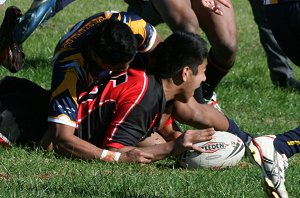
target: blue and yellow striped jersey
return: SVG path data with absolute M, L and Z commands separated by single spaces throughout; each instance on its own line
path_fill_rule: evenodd
M 52 83 L 51 87 L 52 95 L 50 105 L 48 121 L 53 122 L 70 125 L 75 127 L 75 123 L 77 114 L 77 108 L 78 106 L 77 101 L 79 94 L 83 92 L 91 83 L 95 77 L 91 75 L 88 69 L 93 62 L 86 55 L 87 48 L 86 44 L 92 30 L 96 29 L 103 20 L 112 18 L 123 22 L 131 28 L 138 42 L 138 50 L 141 52 L 146 52 L 152 48 L 156 38 L 156 31 L 154 27 L 146 22 L 136 14 L 128 12 L 104 11 L 106 12 L 99 13 L 79 22 L 74 26 L 73 26 L 69 32 L 64 35 L 57 45 L 53 59 L 53 64 Z M 100 69 L 96 78 L 108 76 L 109 71 Z

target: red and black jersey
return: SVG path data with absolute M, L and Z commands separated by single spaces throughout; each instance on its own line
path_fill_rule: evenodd
M 160 118 L 165 109 L 165 99 L 162 86 L 161 81 L 152 76 L 147 76 L 143 69 L 129 69 L 128 71 L 116 74 L 112 74 L 109 78 L 98 82 L 87 91 L 80 95 L 78 112 L 76 122 L 76 126 L 77 130 L 76 135 L 85 140 L 101 148 L 109 147 L 120 148 L 124 146 L 134 146 L 139 142 L 152 133 L 159 125 Z

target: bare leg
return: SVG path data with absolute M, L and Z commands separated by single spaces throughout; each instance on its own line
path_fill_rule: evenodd
M 233 65 L 235 61 L 237 48 L 237 35 L 235 17 L 233 6 L 229 8 L 220 5 L 223 11 L 223 16 L 216 15 L 216 14 L 203 7 L 199 0 L 192 0 L 192 7 L 198 19 L 200 28 L 204 31 L 212 47 L 208 58 L 208 64 L 206 73 L 207 81 L 203 84 L 203 88 L 204 98 L 210 98 L 212 95 L 214 90 Z

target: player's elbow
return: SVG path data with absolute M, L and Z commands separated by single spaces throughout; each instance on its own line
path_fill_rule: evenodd
M 53 150 L 57 153 L 65 155 L 67 155 L 66 149 L 66 145 L 68 141 L 68 137 L 63 133 L 55 133 L 52 138 L 52 144 Z
M 64 146 L 62 145 L 64 145 L 63 142 L 59 139 L 60 138 L 56 136 L 56 137 L 53 138 L 53 150 L 58 153 L 62 154 L 63 152 L 62 151 Z

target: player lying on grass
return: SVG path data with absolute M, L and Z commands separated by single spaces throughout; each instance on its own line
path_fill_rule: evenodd
M 125 28 L 117 26 L 109 28 L 108 33 L 102 34 L 98 32 L 93 34 L 101 34 L 95 37 L 101 39 L 97 46 L 95 39 L 89 42 L 91 47 L 86 46 L 87 41 L 98 27 L 105 29 L 101 24 L 102 20 L 110 18 L 119 20 L 128 25 L 133 32 L 138 43 L 139 54 L 130 65 L 137 67 L 146 67 L 147 57 L 145 52 L 151 52 L 156 45 L 160 40 L 156 32 L 154 27 L 149 24 L 133 13 L 121 12 L 104 12 L 90 17 L 74 26 L 61 40 L 57 46 L 54 58 L 54 64 L 52 88 L 53 94 L 51 104 L 55 110 L 56 105 L 61 103 L 61 101 L 68 101 L 68 108 L 74 110 L 65 112 L 57 110 L 52 117 L 61 119 L 60 113 L 65 114 L 68 119 L 59 122 L 64 123 L 75 128 L 75 124 L 77 113 L 77 97 L 91 82 L 105 76 L 108 72 L 104 69 L 117 70 L 124 70 L 128 68 L 131 57 L 123 59 L 131 51 L 124 47 L 117 47 L 119 42 L 124 43 L 124 40 L 131 41 L 126 36 L 124 39 L 115 37 L 115 44 L 111 43 L 110 35 L 123 35 L 119 32 L 125 32 Z M 197 105 L 194 99 L 190 99 L 189 106 L 182 108 L 184 110 L 188 108 L 195 111 L 188 116 L 180 117 L 175 114 L 175 118 L 188 124 L 201 123 L 206 127 L 214 127 L 220 130 L 225 130 L 230 129 L 235 133 L 239 133 L 233 122 L 230 121 L 230 127 L 228 120 L 219 118 L 221 116 L 214 116 L 215 112 L 211 116 L 207 113 L 203 117 L 200 110 L 205 111 L 210 106 L 204 105 Z M 97 55 L 94 62 L 89 54 Z M 93 53 L 87 53 L 87 48 L 92 49 Z M 181 103 L 175 103 L 179 110 Z M 207 112 L 214 112 L 216 110 L 212 108 L 212 110 Z M 111 47 L 108 52 L 107 46 Z M 155 66 L 155 62 L 150 64 Z M 197 107 L 200 109 L 196 112 Z M 243 140 L 247 139 L 244 136 Z
M 85 91 L 86 87 L 93 81 L 100 79 L 99 73 L 106 76 L 108 72 L 105 68 L 112 70 L 126 70 L 129 63 L 135 54 L 136 49 L 129 50 L 123 46 L 125 41 L 134 46 L 134 39 L 129 35 L 122 33 L 113 33 L 110 31 L 123 32 L 128 32 L 128 28 L 120 23 L 114 22 L 115 29 L 111 27 L 113 22 L 101 24 L 104 17 L 120 19 L 124 24 L 126 21 L 121 18 L 126 17 L 127 20 L 131 21 L 135 18 L 128 17 L 128 13 L 115 13 L 107 12 L 104 14 L 99 14 L 91 17 L 86 20 L 79 23 L 68 33 L 62 39 L 57 48 L 54 60 L 54 65 L 51 106 L 56 114 L 59 110 L 57 116 L 50 116 L 49 120 L 52 122 L 57 120 L 57 126 L 53 127 L 58 130 L 61 127 L 71 128 L 75 132 L 78 103 L 77 98 L 81 92 Z M 238 134 L 236 125 L 222 114 L 213 108 L 207 105 L 203 105 L 204 112 L 207 116 L 203 115 L 196 110 L 202 106 L 193 107 L 193 104 L 197 104 L 192 97 L 189 101 L 187 106 L 199 115 L 195 114 L 191 114 L 191 117 L 184 115 L 182 120 L 187 119 L 191 123 L 195 123 L 199 126 L 214 127 L 218 130 L 228 130 Z M 114 39 L 104 39 L 105 42 L 101 44 L 103 36 L 105 38 L 112 35 L 125 36 L 121 43 L 117 38 L 117 43 L 111 41 Z M 94 33 L 96 38 L 100 40 L 101 47 L 91 47 L 96 43 L 91 38 Z M 106 47 L 111 47 L 116 51 L 107 53 Z M 128 25 L 147 24 L 140 21 L 142 23 L 128 23 Z M 180 120 L 175 110 L 174 117 Z M 135 52 L 128 57 L 127 52 Z M 104 33 L 105 28 L 109 30 L 109 33 Z M 120 56 L 124 50 L 126 56 Z M 135 36 L 140 39 L 141 35 L 138 34 Z M 117 60 L 121 61 L 119 63 L 111 62 Z M 89 25 L 93 22 L 98 22 L 93 25 Z M 100 53 L 97 50 L 92 49 L 100 49 Z M 117 44 L 120 42 L 122 47 Z M 105 52 L 101 53 L 101 49 Z M 76 105 L 72 106 L 73 102 Z M 211 110 L 206 111 L 207 108 Z M 102 30 L 103 33 L 99 34 Z M 142 39 L 147 41 L 147 39 Z
M 86 159 L 101 159 L 101 150 L 98 148 L 105 148 L 122 153 L 137 147 L 140 142 L 156 131 L 160 131 L 166 121 L 164 114 L 167 107 L 175 101 L 180 101 L 186 104 L 193 95 L 193 93 L 201 81 L 205 80 L 205 57 L 206 53 L 203 40 L 196 35 L 184 33 L 177 33 L 172 35 L 156 48 L 154 53 L 157 57 L 155 62 L 154 75 L 147 75 L 143 69 L 136 69 L 130 68 L 126 71 L 122 72 L 112 73 L 109 77 L 99 81 L 92 85 L 87 91 L 80 94 L 78 110 L 76 121 L 76 130 L 74 127 L 59 123 L 57 119 L 50 119 L 52 123 L 45 137 L 53 137 L 49 139 L 43 139 L 44 143 L 49 140 L 53 143 L 53 147 L 57 152 Z M 214 130 L 210 128 L 202 130 L 189 130 L 178 137 L 174 140 L 154 145 L 139 147 L 140 150 L 153 155 L 152 161 L 160 160 L 170 155 L 177 155 L 188 149 L 202 150 L 192 145 L 195 143 L 206 140 L 212 137 Z
M 140 141 L 144 139 L 155 130 L 159 130 L 163 125 L 164 121 L 161 118 L 167 105 L 174 100 L 178 100 L 186 103 L 193 95 L 194 90 L 201 81 L 205 80 L 205 67 L 204 56 L 206 51 L 202 52 L 204 42 L 197 35 L 182 33 L 171 35 L 157 50 L 157 57 L 165 57 L 156 61 L 157 67 L 165 69 L 154 72 L 159 72 L 161 77 L 156 77 L 152 75 L 146 75 L 144 69 L 132 69 L 122 72 L 113 72 L 107 77 L 92 84 L 88 90 L 80 94 L 78 112 L 76 123 L 76 128 L 57 122 L 52 118 L 49 128 L 41 143 L 53 143 L 53 147 L 57 152 L 78 157 L 85 159 L 114 160 L 118 161 L 118 157 L 111 158 L 107 158 L 107 150 L 105 153 L 100 147 L 109 148 L 118 152 L 115 155 L 123 157 L 121 153 L 125 153 L 135 148 Z M 153 146 L 142 147 L 138 149 L 151 154 L 152 158 L 145 158 L 144 163 L 148 160 L 155 161 L 161 159 L 170 154 L 176 155 L 188 149 L 202 150 L 192 145 L 194 143 L 211 139 L 214 132 L 212 128 L 203 130 L 190 130 L 183 134 L 175 140 Z M 179 58 L 167 64 L 174 55 Z M 179 51 L 173 45 L 180 45 Z
M 102 149 L 94 145 L 99 145 L 102 146 L 101 141 L 100 134 L 98 133 L 89 136 L 89 132 L 96 132 L 94 131 L 86 131 L 85 125 L 86 121 L 85 119 L 81 120 L 79 119 L 80 115 L 87 110 L 89 113 L 89 110 L 85 108 L 87 104 L 91 103 L 89 102 L 93 97 L 87 100 L 88 103 L 84 102 L 81 104 L 86 98 L 85 94 L 83 94 L 80 100 L 80 103 L 78 110 L 78 115 L 77 122 L 78 130 L 73 127 L 66 125 L 55 123 L 50 126 L 50 130 L 54 128 L 54 132 L 47 133 L 44 140 L 50 137 L 50 140 L 53 140 L 54 145 L 58 152 L 62 152 L 85 159 L 100 159 Z M 193 54 L 190 53 L 193 52 L 198 56 L 200 60 L 195 59 L 201 64 L 201 70 L 198 71 L 198 64 L 194 66 L 197 70 L 193 71 L 186 66 L 180 66 L 185 68 L 185 70 L 179 70 L 179 68 L 168 70 L 168 65 L 165 66 L 164 62 L 160 63 L 162 61 L 169 61 L 173 55 L 172 53 L 165 49 L 167 47 L 171 49 L 177 49 L 173 46 L 179 44 L 179 41 L 176 39 L 171 41 L 172 46 L 160 47 L 156 49 L 157 51 L 156 57 L 168 57 L 160 53 L 166 52 L 170 53 L 169 58 L 166 60 L 155 61 L 159 68 L 164 68 L 167 71 L 156 71 L 167 78 L 165 73 L 167 72 L 176 76 L 165 80 L 166 81 L 165 96 L 174 97 L 180 101 L 185 103 L 193 94 L 193 87 L 197 87 L 195 83 L 200 83 L 201 80 L 205 80 L 205 76 L 204 73 L 205 69 L 205 65 L 202 59 L 201 51 L 191 48 L 192 45 L 183 38 L 181 42 L 189 46 L 184 48 L 179 48 L 188 54 L 185 55 L 189 57 Z M 139 138 L 144 138 L 148 132 L 150 132 L 158 127 L 160 123 L 160 114 L 156 115 L 156 111 L 162 111 L 166 101 L 164 101 L 164 95 L 161 88 L 159 89 L 159 84 L 157 85 L 158 87 L 153 87 L 157 82 L 154 76 L 150 76 L 149 79 L 148 86 L 152 84 L 151 90 L 152 88 L 151 97 L 145 97 L 149 95 L 143 95 L 144 100 L 157 100 L 153 104 L 157 103 L 160 105 L 154 106 L 144 105 L 141 107 L 134 107 L 139 109 L 140 111 L 134 112 L 142 116 L 134 116 L 133 112 L 127 115 L 131 116 L 123 121 L 122 125 L 118 125 L 118 123 L 113 123 L 121 128 L 117 131 L 126 130 L 135 132 L 139 132 L 131 138 L 125 138 L 127 143 L 126 144 L 138 143 L 142 139 L 136 139 L 138 135 L 143 137 Z M 156 154 L 154 152 L 154 158 L 151 158 L 151 161 L 160 159 L 170 152 L 172 151 L 168 149 L 174 148 L 173 153 L 176 154 L 182 152 L 186 149 L 191 149 L 193 143 L 210 139 L 213 133 L 213 129 L 209 129 L 202 131 L 189 131 L 185 133 L 175 140 L 159 145 L 167 149 L 162 151 L 168 153 Z M 133 86 L 128 86 L 131 91 L 121 92 L 118 90 L 129 83 L 129 77 L 134 74 L 142 74 L 141 78 L 142 82 L 140 86 L 135 79 L 134 85 L 143 87 L 145 78 L 145 73 L 142 69 L 135 70 L 133 69 L 122 73 L 117 75 L 118 78 L 114 78 L 110 80 L 107 86 L 115 86 L 117 93 L 115 93 L 120 95 L 124 94 L 130 97 L 124 99 L 130 100 L 124 104 L 128 105 L 134 102 L 131 97 L 135 96 L 133 93 L 140 90 Z M 73 146 L 71 143 L 71 148 L 68 147 L 68 142 L 70 137 L 76 140 Z M 71 129 L 69 132 L 65 131 L 57 131 L 60 127 L 60 129 L 64 128 Z M 147 109 L 143 108 L 151 108 L 156 107 L 154 113 L 150 114 L 152 112 Z M 223 115 L 218 111 L 211 107 L 219 116 Z M 124 152 L 124 149 L 131 149 L 129 145 L 127 147 L 120 150 L 120 151 Z M 179 63 L 179 60 L 172 60 L 174 61 L 169 67 L 175 63 Z M 86 150 L 82 150 L 79 152 L 74 148 L 80 149 L 89 148 Z M 106 106 L 105 104 L 101 110 L 105 111 L 107 110 Z M 129 118 L 134 119 L 138 119 L 134 122 L 130 122 Z M 113 90 L 108 92 L 104 92 L 109 95 L 113 93 Z M 101 97 L 97 94 L 95 99 L 100 99 Z M 150 146 L 150 148 L 158 148 L 156 144 L 155 146 Z M 107 103 L 113 102 L 114 104 L 114 100 L 108 100 Z M 114 142 L 111 144 L 120 145 L 120 143 Z M 155 93 L 161 97 L 153 97 Z M 122 112 L 127 108 L 121 108 L 120 111 Z M 188 61 L 188 59 L 183 56 L 183 60 Z M 146 116 L 151 116 L 150 118 L 142 119 Z M 199 38 L 193 34 L 192 38 L 194 39 L 194 37 Z M 122 83 L 122 80 L 127 80 L 126 82 Z M 168 106 L 172 100 L 169 99 Z M 90 119 L 90 116 L 84 117 L 85 118 Z M 161 67 L 160 64 L 164 64 L 164 67 Z M 121 85 L 116 86 L 115 82 Z M 87 92 L 88 95 L 94 92 Z M 129 135 L 131 134 L 126 132 L 125 135 Z M 81 143 L 85 146 L 79 145 L 77 144 Z M 191 49 L 187 51 L 185 48 Z M 106 157 L 102 156 L 103 160 Z M 90 115 L 93 117 L 94 113 Z M 108 118 L 105 116 L 101 118 Z M 83 141 L 83 139 L 87 140 L 89 141 Z M 145 159 L 143 163 L 147 162 Z M 180 58 L 180 56 L 174 56 Z M 121 95 L 119 99 L 122 99 Z M 109 113 L 112 111 L 106 111 Z M 127 119 L 129 123 L 126 123 Z M 39 122 L 35 123 L 39 125 Z M 94 122 L 95 124 L 100 122 Z M 135 126 L 129 126 L 133 124 Z M 89 126 L 93 128 L 93 125 Z M 76 135 L 74 134 L 76 129 Z M 97 142 L 97 136 L 99 139 Z M 46 141 L 42 141 L 43 144 Z M 174 74 L 174 69 L 176 71 Z M 97 86 L 100 84 L 98 82 Z M 110 129 L 105 127 L 103 128 Z M 181 72 L 185 71 L 185 73 Z M 140 110 L 142 108 L 143 111 Z

